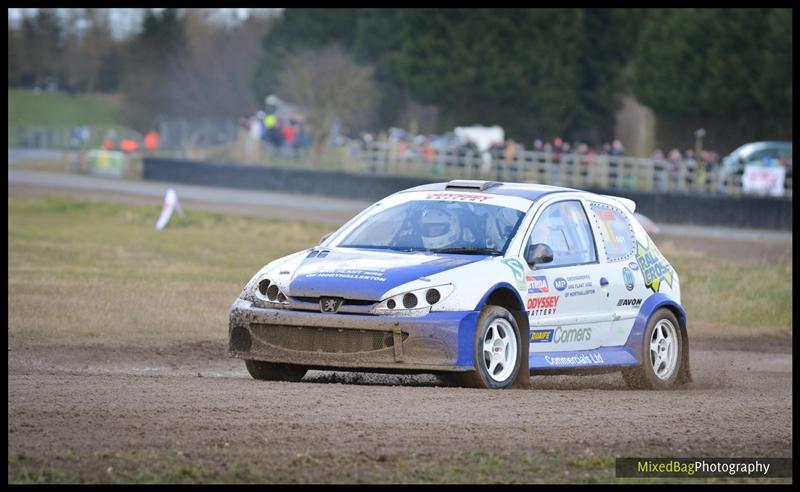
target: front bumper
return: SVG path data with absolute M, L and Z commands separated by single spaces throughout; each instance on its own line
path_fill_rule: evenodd
M 464 371 L 473 369 L 473 348 L 478 311 L 433 312 L 417 317 L 350 314 L 335 314 L 284 309 L 261 308 L 246 300 L 238 299 L 231 306 L 229 329 L 229 354 L 233 357 L 322 368 L 385 369 L 404 371 Z

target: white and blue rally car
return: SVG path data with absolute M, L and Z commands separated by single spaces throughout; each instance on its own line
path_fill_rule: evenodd
M 299 380 L 311 369 L 413 373 L 436 373 L 463 385 L 497 389 L 529 386 L 529 375 L 620 371 L 631 388 L 663 389 L 690 381 L 687 316 L 680 302 L 679 277 L 634 217 L 635 204 L 631 200 L 553 186 L 485 181 L 458 180 L 416 187 L 393 194 L 365 209 L 317 246 L 267 263 L 248 283 L 230 309 L 229 350 L 232 356 L 244 359 L 249 373 L 258 380 Z

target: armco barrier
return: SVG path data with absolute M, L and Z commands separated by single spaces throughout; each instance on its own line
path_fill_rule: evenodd
M 149 180 L 210 186 L 218 186 L 328 196 L 373 201 L 403 189 L 435 181 L 430 179 L 368 174 L 356 174 L 334 171 L 247 166 L 227 163 L 203 162 L 155 157 L 146 157 L 143 166 L 143 179 Z M 791 199 L 684 194 L 662 194 L 613 189 L 608 190 L 588 189 L 593 192 L 630 198 L 636 202 L 638 211 L 655 221 L 663 223 L 788 230 L 792 230 L 792 203 Z

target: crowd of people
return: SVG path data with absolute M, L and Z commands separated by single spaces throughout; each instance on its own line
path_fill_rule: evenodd
M 671 187 L 676 188 L 684 186 L 688 188 L 709 189 L 720 185 L 720 168 L 721 164 L 719 154 L 713 151 L 701 150 L 699 157 L 695 155 L 695 150 L 690 148 L 682 152 L 677 148 L 671 149 L 666 156 L 661 149 L 657 148 L 649 157 L 664 166 L 670 181 L 666 183 L 663 177 L 665 173 L 657 173 L 654 177 L 656 189 L 663 191 Z
M 247 163 L 259 162 L 262 154 L 271 151 L 273 156 L 289 159 L 297 159 L 306 155 L 311 145 L 311 135 L 302 114 L 280 115 L 257 110 L 252 116 L 240 118 L 240 126 L 245 135 L 244 158 Z
M 155 153 L 159 150 L 160 137 L 159 133 L 153 130 L 146 133 L 142 138 L 140 144 L 139 138 L 131 134 L 118 136 L 116 131 L 112 129 L 105 133 L 101 146 L 103 150 L 119 150 L 126 153 L 136 152 L 142 150 L 148 153 Z
M 615 179 L 618 172 L 622 172 L 616 164 L 618 158 L 629 157 L 621 140 L 617 139 L 604 143 L 596 148 L 582 141 L 570 142 L 557 136 L 549 140 L 534 138 L 529 146 L 510 138 L 492 143 L 487 149 L 479 149 L 475 142 L 456 138 L 453 134 L 437 135 L 412 135 L 403 129 L 394 128 L 377 136 L 363 131 L 359 137 L 350 140 L 351 154 L 355 155 L 368 149 L 377 142 L 383 147 L 390 146 L 392 156 L 402 161 L 427 162 L 435 171 L 438 155 L 447 154 L 465 158 L 468 153 L 481 156 L 483 171 L 489 171 L 492 167 L 510 169 L 513 175 L 528 161 L 548 162 L 554 164 L 548 178 L 554 184 L 559 184 L 559 165 L 562 161 L 580 164 L 579 175 L 588 176 L 589 169 L 603 155 L 603 162 L 611 162 L 610 175 Z M 677 148 L 673 148 L 665 155 L 661 149 L 656 149 L 649 157 L 654 168 L 653 177 L 654 190 L 663 191 L 679 189 L 712 190 L 718 185 L 721 167 L 719 153 L 703 149 L 698 157 L 691 148 L 682 152 Z M 633 186 L 633 176 L 623 176 L 623 186 Z

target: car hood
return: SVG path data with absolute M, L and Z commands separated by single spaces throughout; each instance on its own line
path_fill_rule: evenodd
M 326 248 L 313 250 L 300 263 L 292 276 L 287 294 L 291 296 L 308 297 L 330 296 L 342 298 L 379 301 L 390 290 L 407 282 L 486 259 L 483 255 L 464 255 L 413 253 L 350 248 Z

